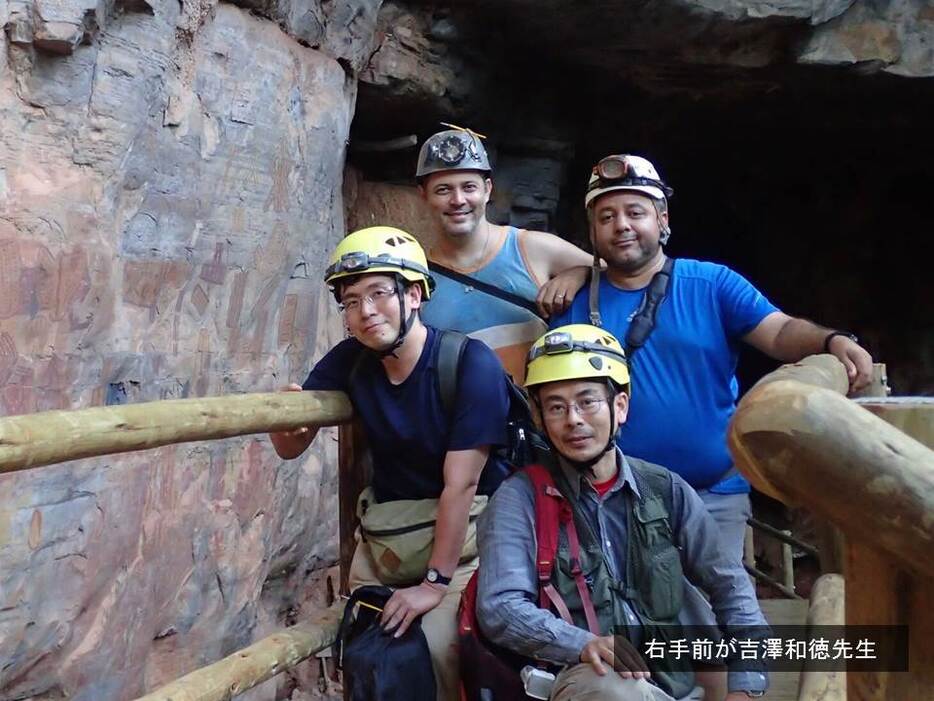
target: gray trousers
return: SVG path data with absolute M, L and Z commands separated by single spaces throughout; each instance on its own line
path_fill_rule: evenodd
M 551 695 L 551 701 L 678 701 L 658 687 L 644 680 L 624 679 L 610 668 L 605 676 L 598 675 L 589 663 L 581 663 L 567 668 L 558 675 Z M 681 701 L 701 701 L 703 697 L 703 690 L 699 687 Z
M 705 490 L 697 490 L 708 511 L 719 526 L 721 534 L 721 541 L 723 549 L 742 562 L 743 550 L 747 521 L 751 514 L 751 504 L 748 494 L 718 494 Z

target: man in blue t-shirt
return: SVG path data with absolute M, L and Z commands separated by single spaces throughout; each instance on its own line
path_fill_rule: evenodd
M 334 347 L 315 365 L 302 387 L 291 385 L 290 390 L 340 390 L 347 393 L 364 427 L 373 457 L 372 487 L 361 495 L 362 524 L 368 539 L 358 542 L 349 573 L 350 588 L 379 583 L 399 586 L 383 610 L 382 623 L 399 637 L 419 615 L 430 651 L 440 700 L 459 699 L 455 616 L 461 592 L 477 565 L 475 534 L 469 526 L 507 470 L 491 449 L 505 444 L 509 399 L 504 372 L 495 354 L 481 342 L 468 339 L 458 364 L 458 378 L 452 406 L 445 407 L 440 390 L 437 351 L 441 333 L 421 322 L 418 310 L 434 288 L 421 247 L 411 235 L 398 229 L 378 226 L 347 235 L 332 255 L 326 278 L 339 303 L 351 336 Z M 287 460 L 301 455 L 315 437 L 317 428 L 303 428 L 269 435 L 278 454 Z M 382 523 L 382 532 L 406 530 L 393 541 L 383 541 L 375 526 Z
M 629 419 L 619 432 L 620 443 L 627 454 L 660 464 L 683 476 L 697 491 L 720 526 L 725 545 L 732 553 L 741 553 L 747 519 L 750 514 L 749 483 L 736 472 L 726 446 L 726 428 L 734 410 L 739 388 L 735 373 L 741 340 L 778 360 L 792 363 L 814 353 L 832 353 L 844 364 L 853 390 L 866 386 L 872 373 L 872 358 L 851 336 L 781 312 L 741 275 L 721 264 L 679 258 L 674 265 L 664 301 L 658 309 L 654 329 L 643 347 L 632 353 L 632 397 Z M 596 287 L 579 291 L 568 311 L 552 320 L 552 327 L 575 323 L 598 323 L 623 340 L 646 295 L 646 289 L 667 260 L 663 248 L 670 235 L 667 198 L 673 193 L 647 159 L 630 155 L 613 155 L 601 160 L 593 169 L 585 199 L 595 259 L 602 258 L 607 266 Z

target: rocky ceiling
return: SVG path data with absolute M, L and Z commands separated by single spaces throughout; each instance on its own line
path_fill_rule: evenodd
M 929 0 L 576 0 L 476 0 L 470 3 L 390 0 L 381 6 L 373 51 L 362 72 L 348 158 L 370 179 L 410 184 L 417 150 L 411 144 L 438 129 L 438 121 L 454 121 L 485 133 L 496 164 L 493 219 L 556 231 L 586 246 L 586 233 L 580 201 L 586 173 L 597 158 L 610 152 L 629 151 L 651 156 L 674 187 L 672 253 L 725 261 L 746 273 L 788 311 L 861 331 L 877 357 L 887 361 L 898 392 L 934 393 L 934 314 L 918 314 L 917 301 L 934 299 L 927 266 L 905 254 L 916 244 L 916 233 L 934 231 L 934 216 L 923 204 L 934 181 L 934 7 Z

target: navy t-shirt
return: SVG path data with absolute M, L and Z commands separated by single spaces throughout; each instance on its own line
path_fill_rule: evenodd
M 446 452 L 487 446 L 505 446 L 509 399 L 504 372 L 496 354 L 481 342 L 468 338 L 460 363 L 456 397 L 452 418 L 445 416 L 436 369 L 435 347 L 441 335 L 429 326 L 428 333 L 424 349 L 412 372 L 401 384 L 393 385 L 388 379 L 382 365 L 374 356 L 368 355 L 356 375 L 354 385 L 349 387 L 349 376 L 357 358 L 367 349 L 354 338 L 346 339 L 330 350 L 314 367 L 303 385 L 304 390 L 339 390 L 347 393 L 365 429 L 373 460 L 373 487 L 377 501 L 438 498 L 444 486 L 443 465 Z M 491 451 L 478 488 L 478 494 L 491 494 L 508 473 L 508 468 Z
M 632 393 L 628 418 L 618 434 L 623 453 L 662 465 L 679 474 L 696 489 L 707 488 L 719 493 L 749 492 L 748 482 L 738 474 L 723 479 L 733 464 L 726 443 L 726 428 L 735 408 L 739 388 L 735 375 L 741 338 L 777 308 L 740 274 L 720 264 L 677 258 L 666 300 L 659 309 L 655 329 L 642 348 L 635 353 L 632 364 Z M 603 274 L 600 281 L 599 308 L 604 327 L 622 341 L 646 290 L 617 289 Z M 573 323 L 589 323 L 589 285 L 577 294 L 570 309 L 552 321 L 552 327 Z

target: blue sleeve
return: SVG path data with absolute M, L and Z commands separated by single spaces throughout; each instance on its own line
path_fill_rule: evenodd
M 548 322 L 549 330 L 555 328 L 573 323 L 572 318 L 573 305 L 560 315 L 551 317 Z
M 447 450 L 464 450 L 489 445 L 500 446 L 506 444 L 506 429 L 509 406 L 509 397 L 506 386 L 505 373 L 499 360 L 492 350 L 480 341 L 469 338 L 461 359 L 454 414 Z
M 718 302 L 725 331 L 730 338 L 738 338 L 753 330 L 766 316 L 779 310 L 742 275 L 724 266 L 718 266 L 719 270 L 716 278 Z
M 302 386 L 303 390 L 331 390 L 348 391 L 349 375 L 358 356 L 363 350 L 361 345 L 354 339 L 346 339 L 328 351 L 312 369 Z

